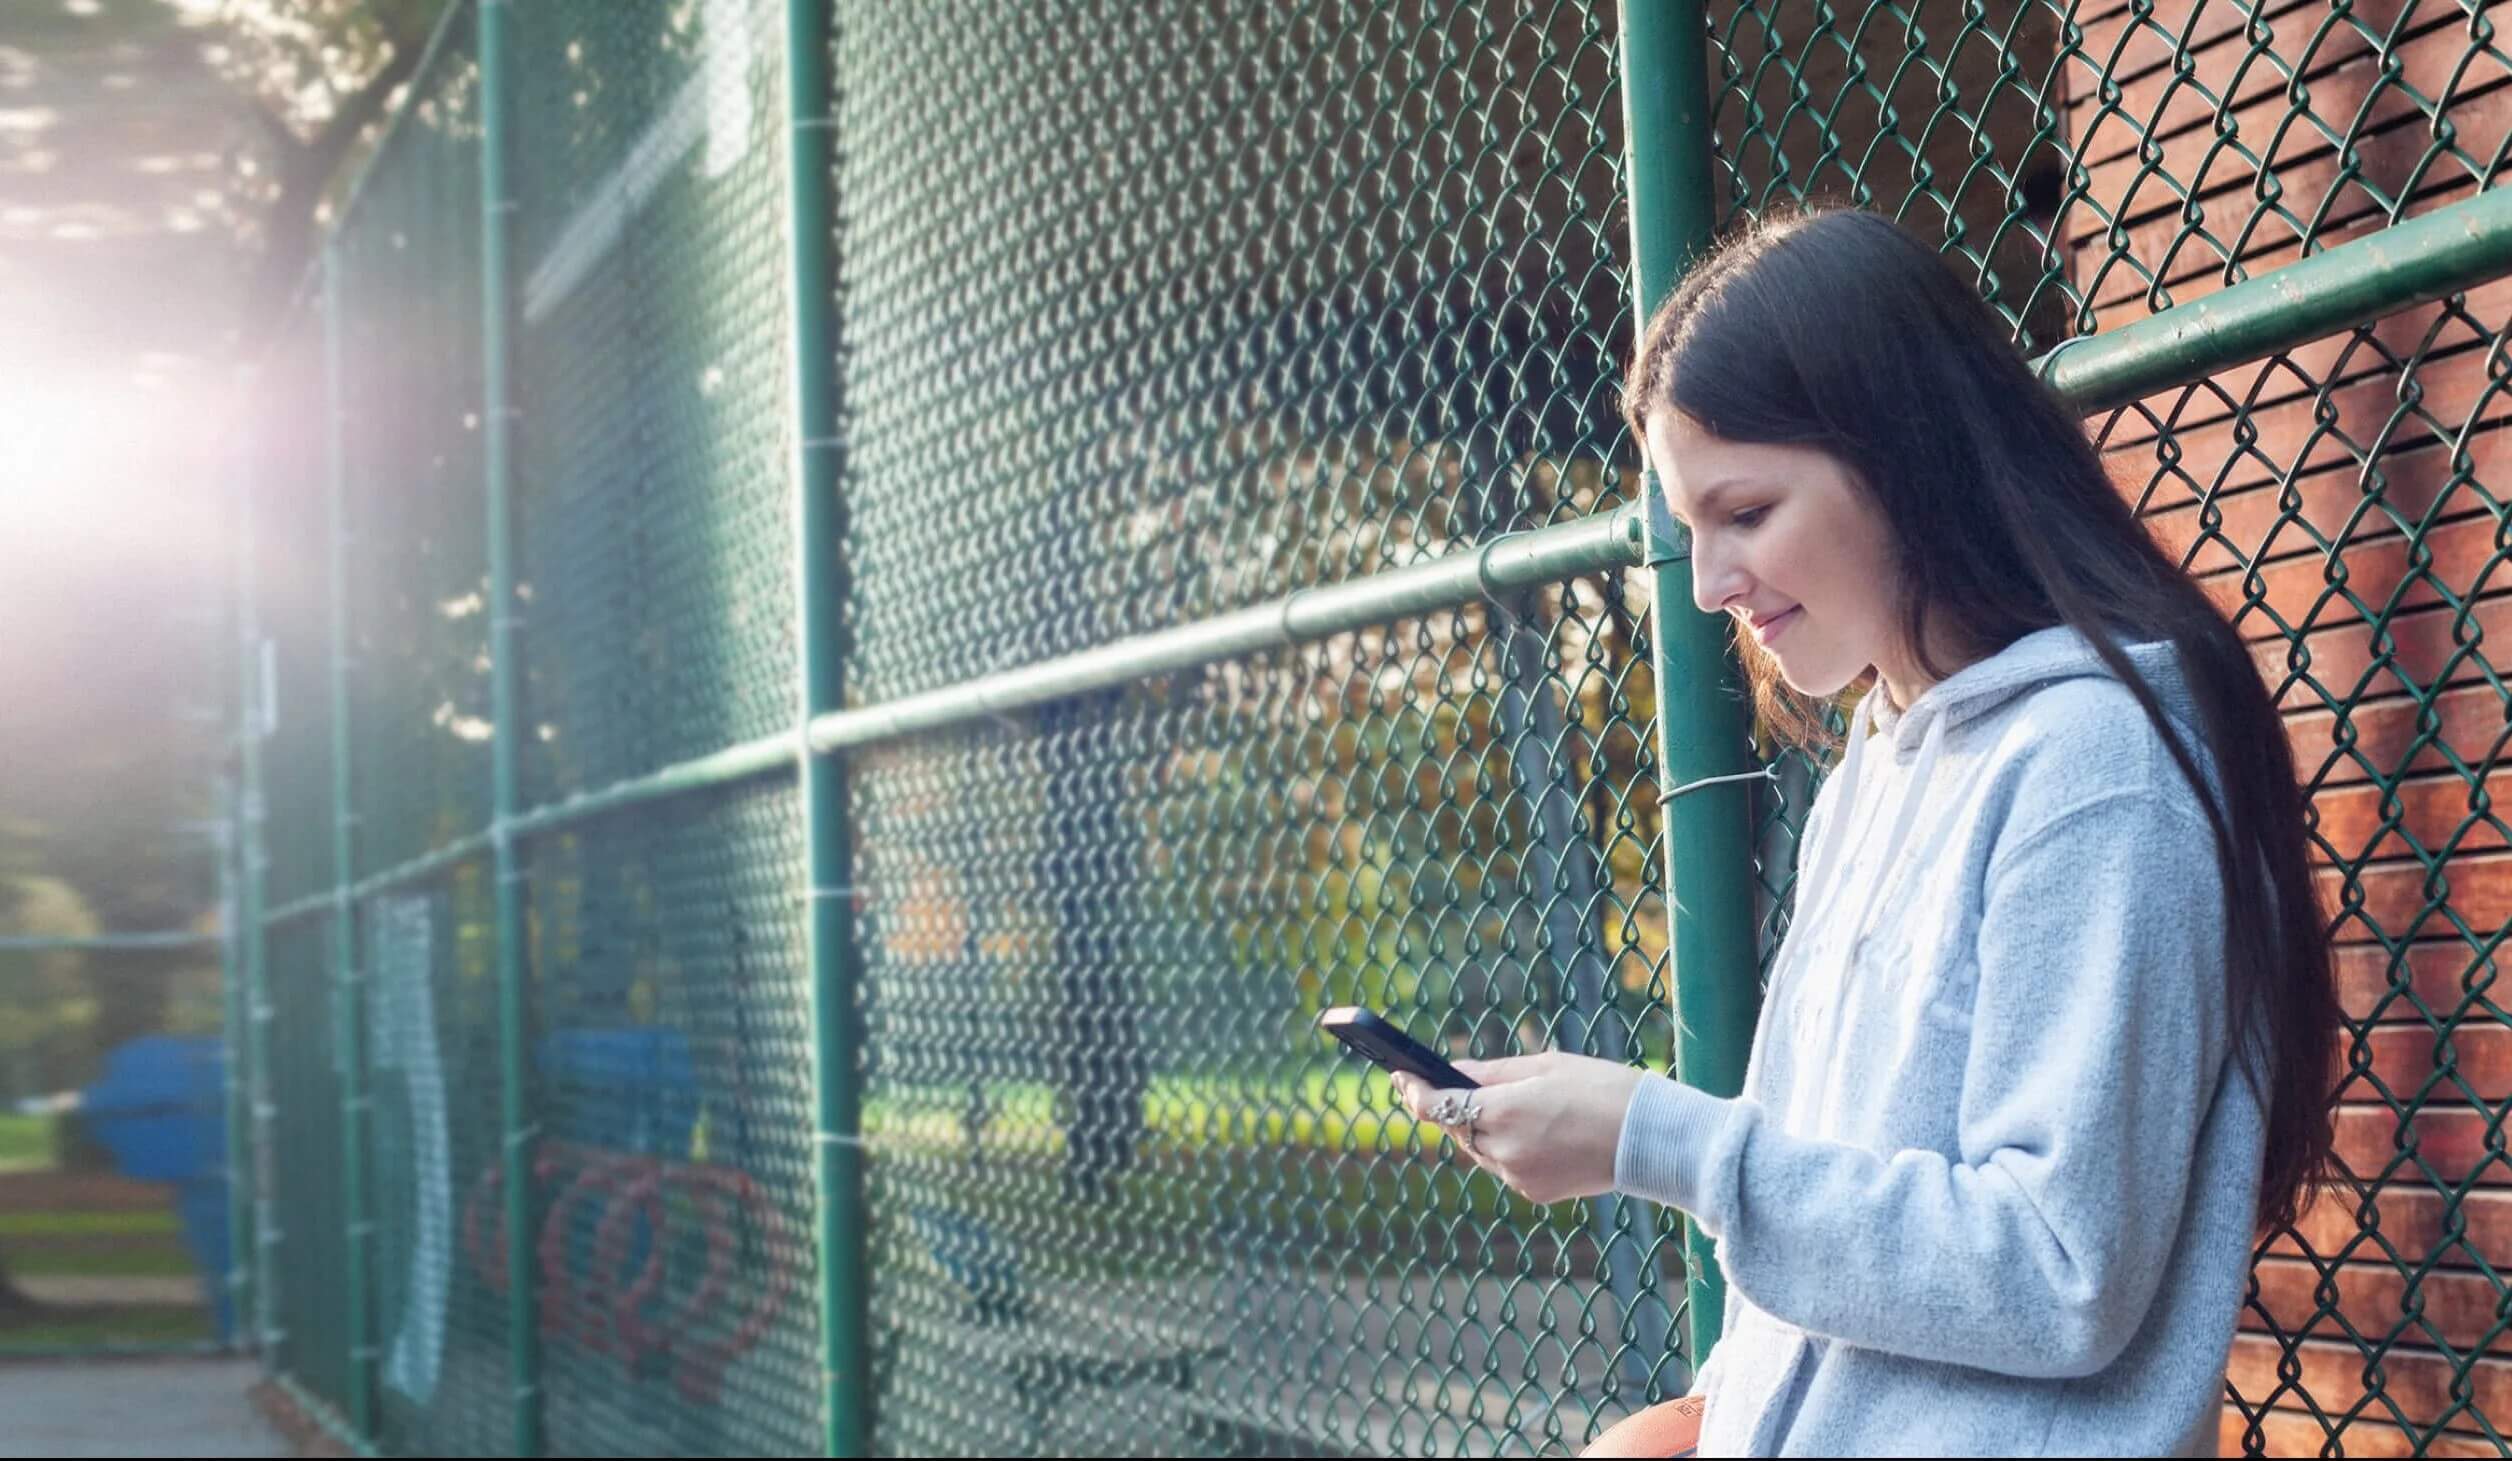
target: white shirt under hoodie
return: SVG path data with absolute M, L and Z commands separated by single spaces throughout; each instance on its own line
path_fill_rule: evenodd
M 1819 794 L 1807 826 L 1795 921 L 1773 972 L 1741 1098 L 1724 1100 L 1654 1075 L 1632 1097 L 1616 1161 L 1619 1190 L 1688 1211 L 1711 1236 L 1729 1284 L 1725 1336 L 1701 1374 L 1704 1455 L 2213 1455 L 2225 1367 L 2250 1264 L 2265 1122 L 2250 1086 L 2227 1056 L 2219 869 L 2201 803 L 2133 698 L 2072 629 L 2039 631 L 1936 685 L 1899 715 L 1879 689 L 1860 704 L 1843 764 Z M 2203 766 L 2205 743 L 2169 644 L 2127 647 Z

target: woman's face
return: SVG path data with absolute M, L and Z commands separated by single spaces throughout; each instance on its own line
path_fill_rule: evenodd
M 1773 656 L 1786 683 L 1805 695 L 1830 698 L 1871 667 L 1882 673 L 1897 703 L 1907 705 L 1918 687 L 1909 658 L 1899 652 L 1899 584 L 1888 526 L 1881 512 L 1834 457 L 1812 447 L 1737 443 L 1718 438 L 1678 412 L 1664 408 L 1647 417 L 1647 447 L 1674 516 L 1691 530 L 1695 602 L 1702 611 L 1731 614 L 1743 634 Z

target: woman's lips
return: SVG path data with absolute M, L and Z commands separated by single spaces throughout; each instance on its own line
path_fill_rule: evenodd
M 1752 628 L 1758 643 L 1766 648 L 1795 621 L 1801 612 L 1801 608 L 1793 608 Z

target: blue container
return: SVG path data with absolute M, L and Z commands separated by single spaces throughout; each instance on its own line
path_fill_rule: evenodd
M 217 1338 L 224 1344 L 231 1333 L 232 1315 L 226 1277 L 230 1264 L 223 1047 L 217 1037 L 148 1036 L 125 1043 L 107 1054 L 102 1076 L 83 1091 L 79 1115 L 89 1135 L 109 1152 L 122 1175 L 133 1180 L 171 1184 L 186 1243 L 212 1305 Z

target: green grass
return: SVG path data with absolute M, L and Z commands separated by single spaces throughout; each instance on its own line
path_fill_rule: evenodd
M 1369 1267 L 1392 1249 L 1444 1251 L 1506 1233 L 1554 1252 L 1585 1229 L 1585 1211 L 1572 1203 L 1538 1208 L 1486 1176 L 1444 1163 L 1433 1152 L 1438 1140 L 1396 1106 L 1385 1075 L 1353 1063 L 1247 1076 L 1157 1076 L 1142 1099 L 1143 1130 L 1130 1165 L 1097 1197 L 1061 1190 L 1066 1134 L 1047 1084 L 987 1082 L 983 1178 L 959 1176 L 969 1150 L 966 1086 L 891 1087 L 865 1108 L 867 1144 L 888 1154 L 919 1200 L 953 1209 L 1007 1183 L 1021 1191 L 1018 1246 L 1029 1247 L 1042 1232 L 1088 1234 L 1085 1241 L 1023 1254 L 1023 1269 L 1069 1277 L 1152 1277 L 1183 1273 L 1209 1261 L 1213 1245 L 1253 1239 L 1324 1262 Z M 896 1236 L 898 1259 L 926 1263 L 930 1236 L 910 1224 Z M 1183 1229 L 1200 1236 L 1181 1245 Z
M 170 1210 L 142 1210 L 101 1211 L 47 1211 L 0 1213 L 0 1240 L 106 1236 L 177 1236 L 180 1230 L 177 1215 Z
M 1366 1153 L 1406 1150 L 1417 1125 L 1396 1105 L 1386 1075 L 1356 1063 L 1260 1077 L 1163 1075 L 1150 1081 L 1143 1096 L 1144 1128 L 1154 1138 L 1188 1147 Z M 965 1087 L 943 1086 L 924 1089 L 896 1088 L 865 1107 L 866 1130 L 905 1144 L 953 1147 L 965 1145 Z M 987 1149 L 1060 1145 L 1062 1135 L 1055 1117 L 1055 1091 L 1045 1082 L 987 1082 Z
M 106 1243 L 21 1240 L 10 1243 L 2 1255 L 11 1274 L 18 1277 L 72 1276 L 109 1277 L 191 1277 L 197 1272 L 190 1253 L 178 1243 L 148 1234 L 134 1239 L 118 1238 Z
M 189 1306 L 180 1308 L 118 1307 L 67 1310 L 17 1324 L 0 1324 L 0 1352 L 106 1349 L 119 1345 L 144 1346 L 205 1343 L 212 1339 L 211 1317 L 205 1307 Z
M 0 1173 L 50 1168 L 54 1161 L 54 1118 L 45 1116 L 0 1115 Z

